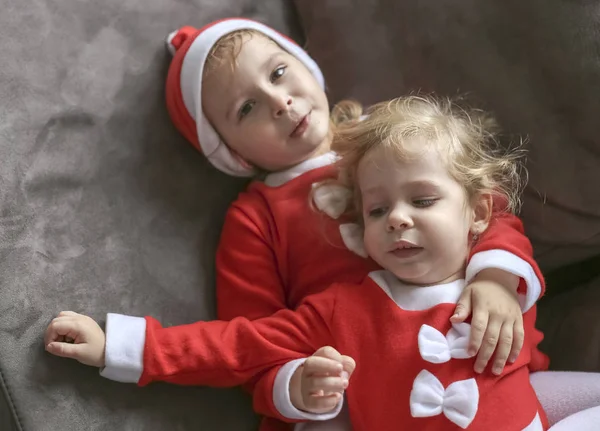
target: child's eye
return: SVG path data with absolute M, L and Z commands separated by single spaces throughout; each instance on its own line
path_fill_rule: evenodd
M 370 209 L 368 213 L 369 217 L 376 218 L 381 217 L 386 214 L 387 209 L 384 207 L 380 207 L 376 208 Z
M 249 114 L 252 110 L 256 102 L 252 101 L 246 101 L 241 107 L 238 114 L 239 119 L 242 119 Z
M 271 73 L 270 80 L 272 83 L 276 81 L 284 75 L 287 68 L 287 66 L 279 66 Z
M 430 207 L 436 203 L 438 199 L 434 198 L 429 198 L 427 199 L 417 199 L 413 200 L 413 205 L 416 207 L 421 208 L 425 208 Z

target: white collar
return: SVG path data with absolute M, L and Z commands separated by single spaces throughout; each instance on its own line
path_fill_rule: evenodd
M 264 182 L 268 187 L 278 187 L 299 176 L 311 170 L 332 164 L 337 160 L 338 156 L 335 152 L 329 152 L 320 156 L 308 159 L 301 163 L 285 170 L 268 174 Z
M 401 308 L 408 311 L 417 311 L 426 310 L 443 303 L 456 304 L 465 286 L 465 280 L 461 279 L 448 283 L 429 286 L 417 286 L 405 284 L 390 272 L 386 270 L 380 270 L 369 273 L 369 277 Z

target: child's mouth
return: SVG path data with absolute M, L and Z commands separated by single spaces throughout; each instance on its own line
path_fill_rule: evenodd
M 395 256 L 401 258 L 408 258 L 416 255 L 423 251 L 423 248 L 416 245 L 408 241 L 399 241 L 394 244 L 394 248 L 390 252 Z
M 402 258 L 407 258 L 412 257 L 417 255 L 423 251 L 423 248 L 419 247 L 409 247 L 405 248 L 398 248 L 394 250 L 391 252 L 395 257 Z
M 302 118 L 290 135 L 290 137 L 295 138 L 302 136 L 307 129 L 310 123 L 310 111 L 307 115 Z

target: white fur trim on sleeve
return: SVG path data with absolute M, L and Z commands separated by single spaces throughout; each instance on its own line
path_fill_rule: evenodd
M 105 366 L 100 372 L 101 376 L 113 380 L 126 383 L 137 383 L 141 376 L 143 369 L 143 355 L 145 342 L 146 326 L 146 320 L 143 318 L 109 313 L 107 314 L 106 329 Z
M 541 283 L 534 270 L 529 263 L 508 251 L 497 249 L 477 253 L 473 256 L 468 264 L 466 271 L 466 282 L 468 283 L 480 272 L 485 269 L 492 268 L 500 269 L 520 277 L 525 280 L 527 287 L 525 295 L 519 294 L 519 301 L 523 312 L 528 311 L 536 302 L 539 298 L 542 292 Z
M 289 389 L 290 382 L 293 375 L 297 368 L 305 362 L 307 358 L 303 358 L 287 362 L 279 371 L 275 379 L 273 391 L 273 398 L 274 404 L 281 415 L 289 419 L 296 420 L 300 420 L 323 421 L 335 418 L 340 412 L 343 406 L 343 398 L 332 412 L 324 414 L 313 414 L 296 409 L 293 405 L 290 398 Z

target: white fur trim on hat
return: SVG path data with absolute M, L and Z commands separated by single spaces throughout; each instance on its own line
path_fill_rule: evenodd
M 169 34 L 166 41 L 167 47 L 171 55 L 175 55 L 176 49 L 172 44 L 172 41 L 174 37 L 178 34 L 178 31 L 174 31 Z
M 254 174 L 253 170 L 239 161 L 222 141 L 203 113 L 201 100 L 201 82 L 205 61 L 213 45 L 223 36 L 234 31 L 244 29 L 251 29 L 261 32 L 272 39 L 302 62 L 316 78 L 324 90 L 324 77 L 319 67 L 314 61 L 303 49 L 274 30 L 260 23 L 245 19 L 232 19 L 219 22 L 207 28 L 195 38 L 185 55 L 182 66 L 180 79 L 181 91 L 184 103 L 190 115 L 196 122 L 198 137 L 204 154 L 214 166 L 226 173 L 236 176 L 250 176 Z

